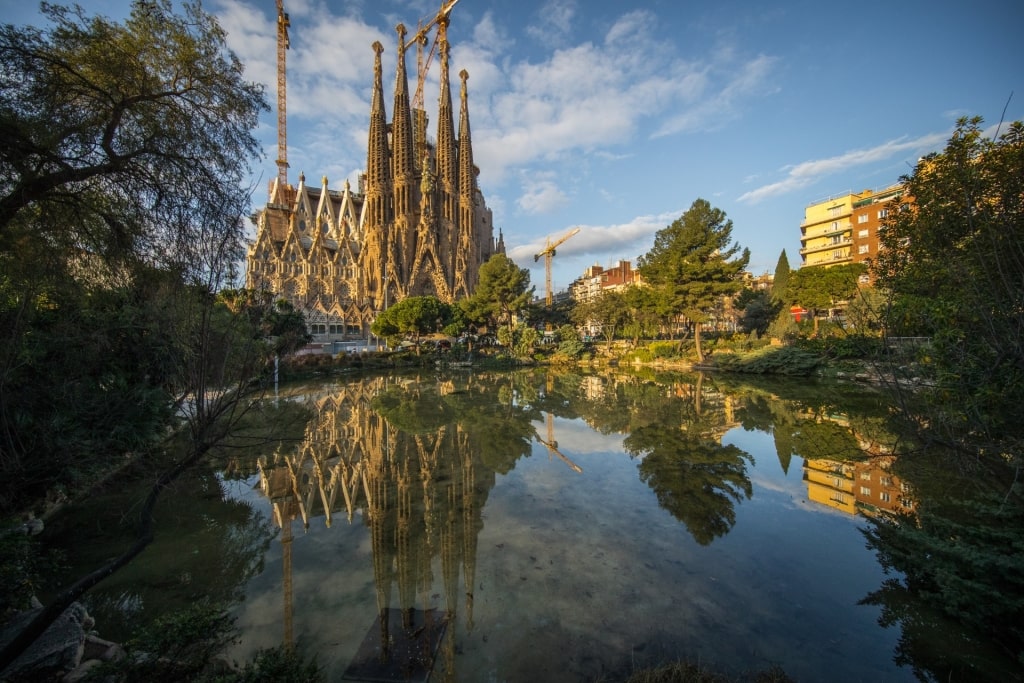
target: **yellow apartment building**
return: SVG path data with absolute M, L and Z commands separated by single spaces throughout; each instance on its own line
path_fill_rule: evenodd
M 801 267 L 820 266 L 830 266 L 852 262 L 852 221 L 853 203 L 862 197 L 852 192 L 833 196 L 809 205 L 805 208 L 805 218 L 801 225 Z
M 878 230 L 887 213 L 895 207 L 894 200 L 899 201 L 903 193 L 902 185 L 897 184 L 878 190 L 866 189 L 858 193 L 853 192 L 832 196 L 806 206 L 804 220 L 801 225 L 801 267 L 827 266 L 868 261 L 877 255 L 879 247 Z

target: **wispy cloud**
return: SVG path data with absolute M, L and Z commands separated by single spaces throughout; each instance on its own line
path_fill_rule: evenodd
M 602 255 L 606 260 L 605 265 L 611 265 L 621 259 L 632 260 L 649 249 L 654 234 L 680 216 L 682 211 L 640 216 L 626 223 L 610 225 L 580 225 L 581 231 L 558 248 L 558 257 L 562 266 L 571 265 L 568 272 L 581 272 L 583 268 L 590 265 L 594 255 Z M 532 257 L 545 247 L 545 238 L 538 238 L 528 243 L 513 246 L 508 251 L 508 256 L 522 267 L 536 267 Z
M 944 143 L 948 139 L 949 131 L 939 133 L 933 133 L 913 139 L 898 138 L 870 148 L 849 151 L 843 154 L 822 159 L 806 161 L 784 169 L 786 176 L 779 180 L 759 187 L 741 195 L 737 201 L 747 203 L 757 203 L 767 198 L 781 195 L 798 190 L 813 184 L 822 178 L 857 167 L 885 161 L 899 154 L 909 152 L 922 153 L 933 150 Z
M 575 0 L 549 0 L 541 7 L 534 22 L 528 25 L 525 30 L 530 37 L 542 44 L 550 46 L 556 44 L 569 34 L 577 7 Z

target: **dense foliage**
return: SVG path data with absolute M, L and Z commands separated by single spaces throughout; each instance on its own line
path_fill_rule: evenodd
M 923 395 L 929 400 L 919 415 L 933 438 L 995 448 L 1019 457 L 1024 424 L 1020 419 L 1020 405 L 1024 404 L 1024 123 L 1013 122 L 995 140 L 985 136 L 979 118 L 961 120 L 943 152 L 924 157 L 903 181 L 909 201 L 898 211 L 891 211 L 879 235 L 884 246 L 874 267 L 879 284 L 890 291 L 893 299 L 885 322 L 891 336 L 925 336 L 931 339 L 927 354 L 920 359 L 935 385 Z
M 123 25 L 44 2 L 45 28 L 0 26 L 0 334 L 0 510 L 11 510 L 46 493 L 74 487 L 93 471 L 108 468 L 127 452 L 143 450 L 162 433 L 178 406 L 203 407 L 211 385 L 222 386 L 257 368 L 249 346 L 235 344 L 234 336 L 254 337 L 214 296 L 241 257 L 248 196 L 242 183 L 260 147 L 251 132 L 265 106 L 260 87 L 242 79 L 242 66 L 226 47 L 223 32 L 212 17 L 190 3 L 175 15 L 170 2 L 137 2 Z

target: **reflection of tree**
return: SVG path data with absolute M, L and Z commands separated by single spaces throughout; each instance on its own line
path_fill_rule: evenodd
M 262 569 L 263 557 L 274 535 L 274 528 L 266 518 L 246 503 L 226 496 L 219 478 L 209 471 L 197 471 L 168 491 L 156 511 L 161 523 L 161 531 L 144 553 L 91 591 L 88 598 L 91 613 L 105 626 L 108 637 L 120 638 L 180 605 L 206 602 L 226 606 L 241 599 L 241 587 Z M 121 528 L 125 537 L 133 532 L 126 524 L 119 507 L 111 507 L 108 497 L 94 510 L 83 509 L 76 517 L 65 516 L 48 531 L 74 538 L 79 542 L 62 542 L 61 547 L 78 548 L 102 558 L 124 541 L 109 528 Z M 102 538 L 86 544 L 80 541 L 95 533 L 96 527 L 108 530 Z M 73 558 L 86 565 L 94 564 L 94 558 Z M 175 492 L 184 495 L 188 505 L 182 505 Z
M 901 625 L 901 634 L 896 652 L 896 662 L 912 667 L 921 680 L 1021 681 L 1024 662 L 1024 503 L 1018 494 L 1007 494 L 1004 487 L 981 482 L 977 472 L 967 476 L 933 452 L 905 455 L 898 461 L 904 476 L 913 476 L 919 502 L 916 517 L 881 517 L 870 520 L 866 534 L 869 547 L 877 553 L 880 564 L 891 577 L 861 602 L 882 607 L 880 622 L 883 626 Z M 1013 472 L 1004 474 L 1003 481 L 1012 481 Z
M 735 446 L 725 446 L 706 439 L 694 438 L 676 427 L 651 426 L 634 431 L 624 442 L 627 452 L 644 458 L 639 465 L 641 479 L 653 489 L 661 506 L 686 525 L 687 529 L 698 543 L 705 545 L 729 532 L 735 522 L 734 503 L 752 495 L 752 485 L 746 473 L 746 466 L 751 456 Z
M 674 377 L 677 381 L 667 387 L 659 383 L 661 399 L 643 406 L 648 423 L 634 429 L 624 441 L 625 450 L 635 457 L 643 457 L 639 465 L 640 478 L 655 492 L 660 505 L 684 523 L 695 540 L 704 545 L 729 532 L 735 522 L 734 503 L 752 495 L 752 486 L 745 470 L 751 456 L 735 446 L 724 446 L 720 443 L 722 434 L 733 425 L 730 399 L 705 383 L 702 375 Z

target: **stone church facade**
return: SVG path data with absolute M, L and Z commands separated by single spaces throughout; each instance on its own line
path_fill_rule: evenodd
M 253 216 L 257 234 L 247 253 L 246 287 L 269 290 L 284 298 L 304 314 L 315 343 L 366 338 L 369 326 L 380 311 L 409 296 L 433 295 L 448 303 L 470 296 L 476 287 L 479 267 L 494 254 L 506 252 L 501 234 L 495 239 L 491 213 L 478 186 L 471 144 L 466 71 L 462 70 L 457 138 L 449 80 L 447 40 L 439 41 L 440 91 L 436 141 L 428 141 L 426 111 L 411 107 L 404 54 L 404 28 L 400 24 L 392 122 L 388 123 L 385 111 L 380 42 L 373 43 L 375 56 L 366 169 L 354 191 L 347 180 L 340 190 L 329 188 L 326 176 L 317 187 L 300 175 L 297 187 L 276 178 L 270 185 L 268 203 Z

